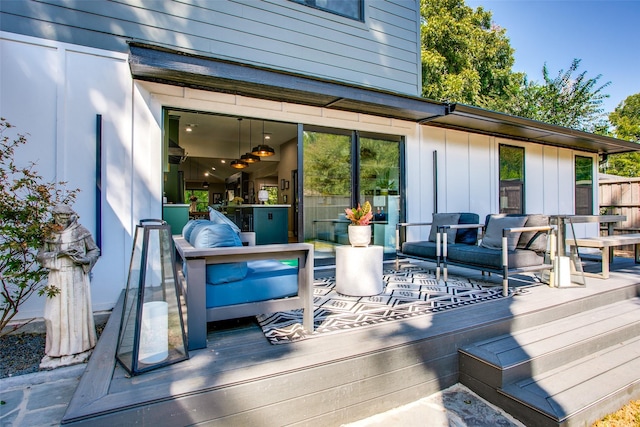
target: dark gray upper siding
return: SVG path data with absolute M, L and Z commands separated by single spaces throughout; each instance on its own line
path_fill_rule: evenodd
M 0 1 L 0 30 L 31 36 L 114 51 L 128 52 L 127 42 L 131 40 L 167 47 L 183 51 L 230 60 L 410 95 L 420 95 L 419 0 L 365 0 L 365 23 L 311 8 L 288 0 L 196 0 L 174 1 L 167 0 L 113 1 L 102 0 L 82 1 L 63 0 L 59 1 Z

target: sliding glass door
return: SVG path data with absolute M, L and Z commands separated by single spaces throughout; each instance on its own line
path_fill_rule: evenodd
M 334 245 L 339 244 L 348 244 L 347 230 L 348 222 L 345 215 L 344 210 L 350 206 L 352 198 L 352 135 L 305 130 L 303 134 L 303 197 L 304 241 L 315 242 L 315 259 L 334 258 Z
M 362 135 L 355 132 L 342 132 L 330 130 L 305 128 L 302 135 L 303 195 L 304 241 L 313 242 L 315 247 L 316 260 L 322 264 L 322 260 L 332 261 L 335 254 L 335 246 L 349 244 L 347 227 L 349 223 L 345 215 L 344 209 L 369 201 L 374 212 L 372 244 L 384 246 L 386 254 L 395 254 L 395 227 L 402 217 L 403 205 L 401 198 L 402 178 L 402 146 L 400 137 Z
M 385 247 L 383 252 L 395 254 L 395 237 L 396 227 L 401 215 L 401 198 L 400 194 L 401 172 L 401 146 L 400 141 L 373 137 L 359 137 L 359 194 L 358 203 L 369 201 L 374 212 L 373 227 L 373 244 Z

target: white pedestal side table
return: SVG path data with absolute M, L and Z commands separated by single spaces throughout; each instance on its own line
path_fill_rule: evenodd
M 382 293 L 383 289 L 383 246 L 354 247 L 345 245 L 346 246 L 336 246 L 336 291 L 341 294 L 353 296 L 370 296 Z

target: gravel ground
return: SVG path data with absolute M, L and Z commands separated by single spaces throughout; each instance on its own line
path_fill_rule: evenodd
M 37 332 L 23 332 L 21 333 L 14 333 L 0 337 L 0 379 L 10 377 L 32 373 L 40 371 L 39 366 L 41 360 L 45 354 L 45 342 L 46 334 Z M 96 330 L 98 339 L 106 323 L 102 322 L 96 325 Z
M 0 378 L 4 378 L 19 375 L 27 374 L 39 371 L 39 365 L 40 361 L 45 354 L 44 350 L 45 346 L 45 334 L 39 333 L 19 333 L 0 337 Z

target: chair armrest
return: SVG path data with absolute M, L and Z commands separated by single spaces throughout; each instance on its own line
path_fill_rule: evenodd
M 409 223 L 403 222 L 405 223 L 396 223 L 396 251 L 398 252 L 402 249 L 402 244 L 406 242 L 407 232 L 407 227 L 422 226 L 431 226 L 433 222 L 417 223 Z

